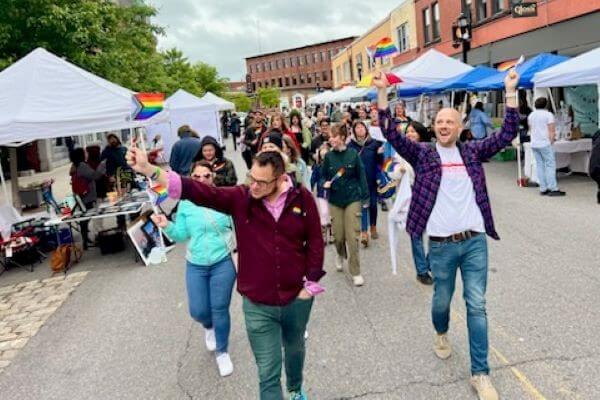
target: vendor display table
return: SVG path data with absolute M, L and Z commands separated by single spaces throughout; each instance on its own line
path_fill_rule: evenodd
M 556 169 L 568 167 L 574 172 L 583 173 L 588 174 L 590 158 L 592 147 L 592 139 L 587 138 L 571 141 L 558 141 L 553 144 L 553 148 L 556 156 Z M 534 156 L 531 147 L 531 143 L 523 143 L 525 155 L 524 163 L 524 172 L 526 177 L 533 182 L 538 183 L 537 170 Z

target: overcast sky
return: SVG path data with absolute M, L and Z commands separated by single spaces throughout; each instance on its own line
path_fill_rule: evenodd
M 159 10 L 156 22 L 166 28 L 166 36 L 159 39 L 159 48 L 177 47 L 192 61 L 202 61 L 216 66 L 220 74 L 234 81 L 245 79 L 245 57 L 354 35 L 359 36 L 385 17 L 393 8 L 400 4 L 403 0 L 295 0 L 147 0 Z

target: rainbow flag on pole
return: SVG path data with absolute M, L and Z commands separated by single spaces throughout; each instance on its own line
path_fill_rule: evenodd
M 388 56 L 397 52 L 398 51 L 390 37 L 385 37 L 377 42 L 375 52 L 372 58 L 380 58 Z
M 136 103 L 136 109 L 134 113 L 134 120 L 145 120 L 152 117 L 158 113 L 163 110 L 165 97 L 164 93 L 134 93 L 134 99 Z

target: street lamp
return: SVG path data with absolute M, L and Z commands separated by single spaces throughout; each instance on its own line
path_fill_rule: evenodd
M 456 48 L 460 47 L 462 44 L 462 54 L 463 62 L 467 64 L 467 54 L 470 49 L 471 35 L 471 23 L 469 18 L 462 12 L 457 19 L 452 25 L 453 47 Z

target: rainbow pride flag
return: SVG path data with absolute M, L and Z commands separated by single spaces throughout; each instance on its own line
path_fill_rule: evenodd
M 156 195 L 155 205 L 159 205 L 160 204 L 168 198 L 168 193 L 167 189 L 163 186 L 159 184 L 155 184 L 152 186 L 152 190 Z
M 390 37 L 385 37 L 377 42 L 375 52 L 373 58 L 380 58 L 388 56 L 397 52 L 398 51 Z
M 136 103 L 136 109 L 134 113 L 134 120 L 145 120 L 152 117 L 158 113 L 163 110 L 165 97 L 164 93 L 134 93 L 134 99 Z
M 334 176 L 331 180 L 330 182 L 332 183 L 339 179 L 340 178 L 345 174 L 346 169 L 345 167 L 341 167 Z

